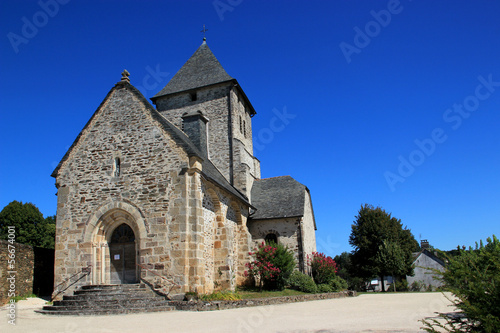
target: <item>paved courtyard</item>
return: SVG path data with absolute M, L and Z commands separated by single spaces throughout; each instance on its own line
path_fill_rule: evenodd
M 51 332 L 83 333 L 138 332 L 150 333 L 157 332 L 201 332 L 262 333 L 267 332 L 316 333 L 339 332 L 421 332 L 419 319 L 435 316 L 435 312 L 449 312 L 453 310 L 445 296 L 440 293 L 422 293 L 388 294 L 366 294 L 352 298 L 326 300 L 206 312 L 184 312 L 178 311 L 158 313 L 82 317 L 72 316 L 48 316 L 35 313 L 34 310 L 43 306 L 44 301 L 40 299 L 32 299 L 20 302 L 16 311 L 16 325 L 10 325 L 7 321 L 8 310 L 4 307 L 0 310 L 0 332 Z

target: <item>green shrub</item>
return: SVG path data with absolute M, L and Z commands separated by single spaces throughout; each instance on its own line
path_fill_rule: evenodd
M 253 252 L 250 252 L 250 255 L 255 256 L 255 261 L 245 264 L 248 269 L 245 273 L 246 276 L 250 276 L 259 281 L 259 287 L 268 290 L 284 290 L 287 281 L 293 271 L 295 264 L 294 253 L 282 244 L 276 244 L 272 242 L 267 244 L 263 243 Z
M 410 291 L 415 292 L 419 292 L 425 289 L 425 284 L 419 281 L 415 281 L 411 284 L 410 289 Z
M 331 289 L 331 292 L 336 292 L 349 289 L 348 288 L 348 284 L 345 280 L 338 276 L 335 276 L 333 280 L 331 281 L 329 285 Z
M 321 284 L 317 285 L 317 292 L 320 293 L 326 293 L 333 292 L 331 285 L 327 284 Z
M 293 289 L 308 293 L 313 293 L 317 292 L 317 287 L 312 278 L 308 275 L 296 270 L 291 274 L 288 280 L 288 284 L 291 289 Z
M 406 279 L 402 279 L 401 281 L 396 281 L 396 291 L 400 292 L 404 292 L 409 291 L 409 285 Z
M 314 280 L 317 285 L 322 284 L 328 284 L 335 278 L 337 270 L 337 266 L 335 262 L 331 257 L 319 252 L 313 252 L 311 257 L 308 256 L 309 266 L 310 264 L 312 275 Z
M 455 294 L 454 306 L 461 312 L 461 316 L 450 316 L 446 314 L 440 314 L 441 322 L 435 319 L 422 320 L 426 332 L 435 332 L 444 330 L 448 332 L 500 332 L 500 242 L 493 234 L 493 239 L 488 238 L 486 246 L 482 242 L 474 249 L 460 250 L 458 255 L 454 257 L 448 257 L 449 264 L 444 272 L 435 271 L 440 277 L 445 289 Z

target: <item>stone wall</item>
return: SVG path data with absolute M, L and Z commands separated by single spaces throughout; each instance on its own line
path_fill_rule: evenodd
M 255 220 L 250 223 L 249 228 L 254 243 L 254 247 L 256 247 L 264 241 L 267 234 L 277 234 L 278 242 L 286 246 L 294 252 L 296 262 L 298 268 L 301 268 L 301 263 L 300 252 L 301 248 L 300 239 L 300 231 L 301 217 L 296 217 L 294 218 L 268 219 L 269 220 Z
M 312 202 L 310 194 L 308 190 L 305 191 L 304 211 L 304 215 L 302 221 L 303 247 L 304 255 L 304 259 L 307 260 L 307 256 L 311 256 L 312 252 L 316 252 L 316 239 L 315 232 L 316 228 L 313 209 Z
M 253 184 L 254 180 L 260 178 L 260 163 L 246 148 L 243 142 L 238 139 L 234 139 L 233 142 L 234 154 L 233 154 L 235 163 L 234 164 L 234 186 L 238 189 L 251 201 L 251 191 Z
M 16 296 L 21 296 L 33 294 L 34 261 L 35 257 L 33 247 L 15 242 L 12 244 L 5 240 L 0 240 L 0 304 L 6 303 L 10 297 L 7 296 L 14 290 Z M 13 270 L 9 265 L 9 251 L 13 250 L 15 257 L 15 267 Z M 13 277 L 15 279 L 8 280 L 6 279 Z M 11 288 L 11 280 L 12 284 L 15 288 Z
M 227 179 L 231 183 L 249 198 L 254 178 L 260 178 L 260 163 L 253 157 L 252 121 L 249 109 L 237 88 L 233 87 L 233 82 L 198 89 L 194 91 L 189 91 L 161 97 L 156 100 L 157 110 L 173 124 L 182 130 L 182 114 L 200 111 L 209 120 L 207 124 L 208 142 L 208 157 Z M 196 100 L 192 99 L 193 94 L 196 94 Z
M 182 115 L 187 112 L 201 111 L 205 117 L 209 120 L 207 124 L 208 134 L 208 157 L 227 179 L 231 181 L 232 179 L 231 149 L 229 121 L 229 93 L 232 84 L 227 84 L 217 85 L 199 89 L 195 92 L 187 92 L 160 97 L 156 102 L 157 109 L 163 116 L 180 129 L 182 129 Z M 195 101 L 191 101 L 191 94 L 196 93 L 197 97 Z
M 253 156 L 252 123 L 252 119 L 250 115 L 250 106 L 246 104 L 243 97 L 236 87 L 230 90 L 230 96 L 232 113 L 231 117 L 233 121 L 232 122 L 232 129 L 233 139 L 236 139 L 243 143 L 245 148 L 251 156 Z
M 291 296 L 287 296 L 263 298 L 223 301 L 200 301 L 202 300 L 186 302 L 188 301 L 170 301 L 169 304 L 175 306 L 177 310 L 194 311 L 206 311 L 230 309 L 239 308 L 259 306 L 282 304 L 309 301 L 331 299 L 350 297 L 356 297 L 357 293 L 354 291 L 343 291 L 341 292 L 331 293 L 309 294 Z
M 247 210 L 231 200 L 230 196 L 207 182 L 203 182 L 200 190 L 203 195 L 204 241 L 204 245 L 203 255 L 205 262 L 206 292 L 211 292 L 215 290 L 234 290 L 237 285 L 242 283 L 245 267 L 245 263 L 249 261 L 249 257 L 248 253 L 249 249 L 250 235 L 246 227 L 246 215 L 241 212 Z
M 186 215 L 186 187 L 190 174 L 179 174 L 182 169 L 189 168 L 189 160 L 186 154 L 152 118 L 145 105 L 127 88 L 118 87 L 114 89 L 103 103 L 81 135 L 77 145 L 73 148 L 69 157 L 59 170 L 56 181 L 58 188 L 58 202 L 56 236 L 55 285 L 89 265 L 93 265 L 94 273 L 81 283 L 97 282 L 104 283 L 109 276 L 95 272 L 102 268 L 100 261 L 110 260 L 107 245 L 112 229 L 123 223 L 129 224 L 135 232 L 137 247 L 140 251 L 138 262 L 162 275 L 173 276 L 178 284 L 185 285 L 185 263 L 186 221 L 181 218 Z M 119 174 L 116 174 L 115 160 L 120 159 Z

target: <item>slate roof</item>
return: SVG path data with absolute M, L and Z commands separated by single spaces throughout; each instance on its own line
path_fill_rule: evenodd
M 280 176 L 271 178 L 255 180 L 251 192 L 252 204 L 257 210 L 251 217 L 253 220 L 303 216 L 305 204 L 305 191 L 308 191 L 307 187 L 289 176 Z
M 432 259 L 442 266 L 445 267 L 446 263 L 440 258 L 435 255 L 430 251 L 426 249 L 424 249 L 419 252 L 416 252 L 412 254 L 413 256 L 413 262 L 414 264 L 421 255 L 425 255 Z
M 187 61 L 162 90 L 155 95 L 152 99 L 165 95 L 198 88 L 219 83 L 235 80 L 230 76 L 226 72 L 205 42 L 200 46 L 196 51 Z
M 231 77 L 225 70 L 207 45 L 205 40 L 201 45 L 161 91 L 150 99 L 156 104 L 156 99 L 168 95 L 196 89 L 216 84 L 227 82 L 231 82 L 240 93 L 249 109 L 250 115 L 253 116 L 256 112 L 237 80 Z
M 213 164 L 209 159 L 203 157 L 202 153 L 194 144 L 187 135 L 172 124 L 157 111 L 153 107 L 142 94 L 142 93 L 129 83 L 124 81 L 120 81 L 114 86 L 94 113 L 77 137 L 51 175 L 52 177 L 56 178 L 59 170 L 64 162 L 68 159 L 72 150 L 77 144 L 86 128 L 88 127 L 106 101 L 116 89 L 127 89 L 139 99 L 146 107 L 146 109 L 157 122 L 161 125 L 163 129 L 171 135 L 174 141 L 180 145 L 186 152 L 190 156 L 196 156 L 202 158 L 202 175 L 208 180 L 214 182 L 247 204 L 253 207 L 248 201 L 246 197 L 230 184 L 227 180 Z

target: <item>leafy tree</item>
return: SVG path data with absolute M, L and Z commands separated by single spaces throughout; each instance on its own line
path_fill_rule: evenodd
M 388 248 L 397 252 L 398 257 L 390 260 L 396 259 L 400 261 L 397 266 L 402 266 L 402 268 L 397 270 L 399 275 L 413 275 L 412 260 L 412 253 L 419 250 L 419 246 L 410 230 L 402 226 L 401 220 L 391 216 L 392 215 L 379 207 L 375 208 L 371 205 L 365 204 L 360 209 L 353 224 L 349 242 L 354 248 L 351 259 L 353 275 L 366 279 L 372 278 L 376 276 L 380 277 L 382 281 L 384 276 L 391 275 L 395 265 L 387 265 L 389 257 Z M 396 250 L 390 243 L 396 244 L 400 248 Z M 382 283 L 383 291 L 385 291 L 385 287 Z M 384 241 L 388 243 L 384 247 Z
M 14 226 L 15 230 L 16 242 L 38 247 L 50 248 L 54 248 L 55 236 L 55 216 L 50 216 L 44 219 L 43 215 L 35 205 L 31 203 L 24 203 L 16 201 L 11 201 L 0 213 L 0 239 L 8 239 L 8 226 Z
M 406 270 L 406 260 L 405 255 L 402 250 L 398 243 L 392 241 L 384 240 L 380 246 L 375 258 L 375 262 L 378 266 L 380 270 L 386 272 L 390 272 L 390 274 L 393 278 L 394 291 L 396 291 L 396 281 L 395 277 L 398 276 L 404 275 Z
M 481 242 L 475 249 L 459 250 L 458 255 L 448 257 L 449 264 L 444 272 L 435 271 L 440 277 L 444 284 L 444 288 L 454 294 L 456 298 L 453 302 L 460 313 L 452 316 L 448 314 L 440 314 L 441 321 L 435 319 L 423 320 L 424 328 L 427 332 L 438 332 L 436 328 L 450 332 L 481 332 L 492 333 L 500 332 L 500 241 L 493 235 L 492 239 L 488 237 L 486 246 Z

